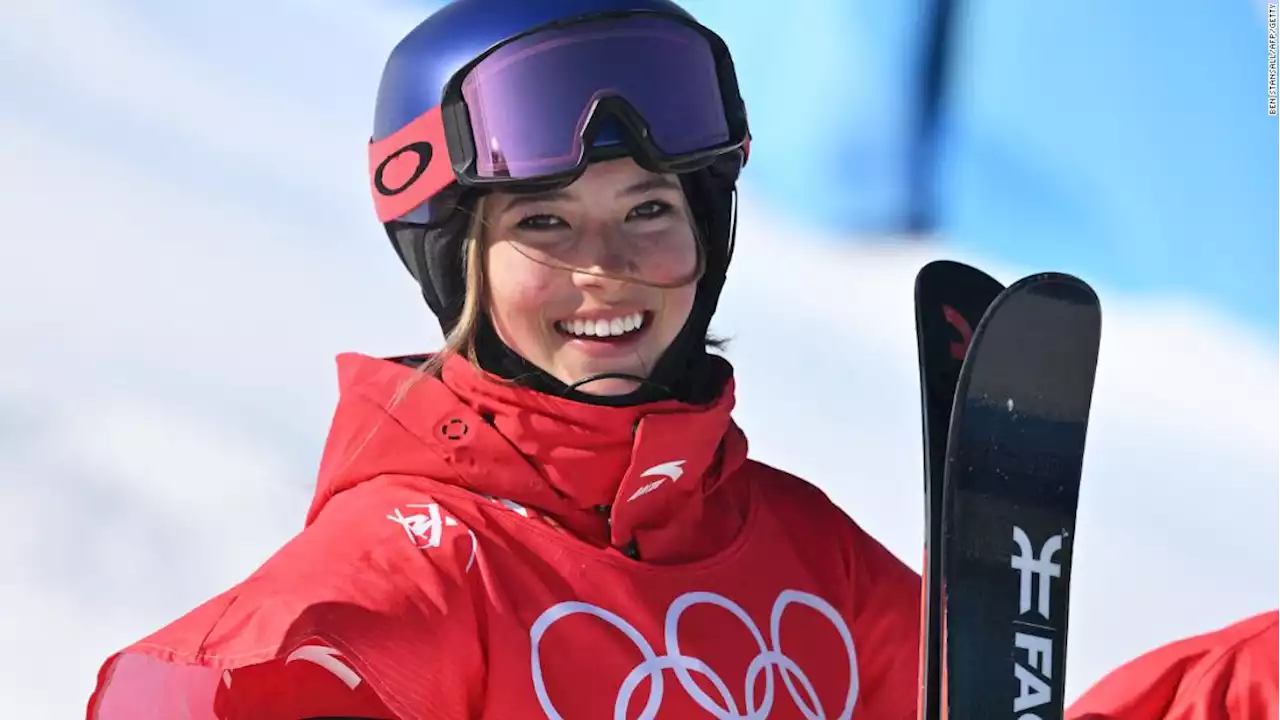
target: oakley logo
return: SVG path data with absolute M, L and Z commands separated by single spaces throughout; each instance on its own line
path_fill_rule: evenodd
M 660 464 L 650 468 L 641 473 L 640 477 L 663 476 L 658 479 L 639 488 L 628 499 L 628 503 L 658 488 L 668 479 L 675 481 L 679 480 L 684 473 L 683 466 L 686 461 L 682 460 L 677 460 Z
M 389 197 L 402 193 L 414 184 L 423 174 L 430 165 L 434 152 L 432 144 L 425 141 L 416 141 L 392 153 L 378 165 L 373 174 L 373 182 L 378 194 Z
M 638 720 L 656 719 L 663 704 L 665 671 L 672 671 L 681 688 L 707 713 L 723 720 L 743 720 L 769 717 L 773 710 L 776 688 L 775 667 L 794 705 L 810 720 L 830 718 L 851 719 L 858 695 L 859 681 L 854 643 L 847 624 L 830 604 L 815 595 L 795 590 L 783 590 L 775 600 L 769 621 L 769 640 L 742 607 L 718 593 L 696 591 L 683 594 L 671 603 L 665 617 L 665 654 L 659 655 L 637 628 L 617 614 L 583 601 L 565 601 L 546 610 L 531 627 L 531 668 L 536 694 L 546 718 L 564 720 L 550 697 L 543 675 L 540 650 L 541 639 L 557 621 L 578 614 L 592 616 L 612 626 L 634 643 L 644 659 L 624 678 L 615 700 L 613 718 L 625 718 L 633 694 L 647 677 L 650 693 Z M 804 605 L 826 616 L 846 649 L 850 671 L 849 685 L 839 715 L 829 716 L 804 670 L 783 651 L 781 637 L 782 616 L 791 604 Z M 712 667 L 680 645 L 679 620 L 685 610 L 698 605 L 712 605 L 728 611 L 752 634 L 759 652 L 748 664 L 742 688 L 742 707 L 724 679 Z M 692 676 L 696 671 L 719 696 L 717 703 Z M 757 687 L 763 677 L 763 692 Z

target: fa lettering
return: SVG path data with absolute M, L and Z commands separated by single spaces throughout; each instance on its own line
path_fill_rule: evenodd
M 1052 681 L 1054 633 L 1052 627 L 1043 622 L 1030 621 L 1018 623 L 1025 629 L 1015 630 L 1014 676 L 1020 691 L 1012 704 L 1017 720 L 1041 720 L 1035 709 L 1054 703 Z M 1032 612 L 1047 621 L 1051 619 L 1050 588 L 1052 579 L 1061 577 L 1062 569 L 1053 557 L 1062 547 L 1063 538 L 1061 534 L 1049 537 L 1037 554 L 1029 537 L 1021 527 L 1013 526 L 1013 538 L 1017 546 L 1017 553 L 1011 556 L 1011 567 L 1019 572 L 1019 618 Z

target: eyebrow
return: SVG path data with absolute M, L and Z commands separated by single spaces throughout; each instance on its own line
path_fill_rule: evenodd
M 681 184 L 665 175 L 651 175 L 644 179 L 636 182 L 622 189 L 617 193 L 618 197 L 639 195 L 656 190 L 682 190 Z M 523 206 L 536 203 L 571 199 L 574 195 L 567 189 L 559 189 L 540 193 L 517 195 L 511 198 L 504 210 L 509 210 Z
M 618 193 L 619 196 L 636 195 L 656 190 L 666 189 L 671 190 L 681 190 L 682 188 L 677 182 L 666 175 L 650 175 L 645 179 L 637 182 L 625 188 Z

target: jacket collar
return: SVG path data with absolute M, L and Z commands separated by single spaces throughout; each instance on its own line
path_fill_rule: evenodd
M 717 400 L 701 407 L 670 400 L 630 407 L 603 407 L 535 392 L 487 374 L 457 356 L 446 361 L 440 379 L 422 374 L 405 363 L 350 354 L 339 357 L 341 397 L 322 467 L 312 517 L 327 498 L 362 481 L 386 473 L 418 475 L 539 510 L 591 544 L 638 549 L 644 559 L 656 562 L 688 559 L 714 552 L 736 533 L 743 513 L 708 499 L 746 459 L 746 439 L 729 417 L 735 401 L 732 369 L 722 358 L 725 386 Z

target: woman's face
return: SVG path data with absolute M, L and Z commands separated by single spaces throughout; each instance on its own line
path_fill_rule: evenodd
M 645 378 L 685 323 L 694 303 L 699 255 L 689 209 L 676 176 L 649 173 L 628 158 L 591 165 L 580 179 L 564 190 L 534 195 L 492 194 L 484 204 L 489 312 L 499 337 L 524 358 L 569 385 L 600 373 L 621 373 Z M 607 377 L 578 386 L 579 391 L 601 395 L 623 395 L 638 387 L 635 380 Z

